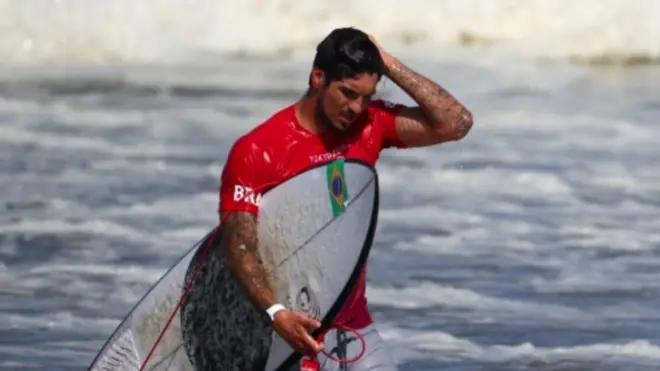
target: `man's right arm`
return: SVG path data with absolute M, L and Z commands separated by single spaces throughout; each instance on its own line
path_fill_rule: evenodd
M 277 299 L 269 285 L 257 247 L 258 241 L 256 216 L 258 211 L 260 189 L 268 182 L 263 176 L 263 151 L 254 143 L 244 138 L 237 141 L 231 150 L 222 174 L 220 194 L 220 216 L 222 223 L 224 244 L 227 252 L 228 266 L 235 279 L 252 302 L 265 312 L 277 304 Z M 311 337 L 307 330 L 318 328 L 321 324 L 301 313 L 278 310 L 272 322 L 272 328 L 297 351 L 304 354 L 312 354 L 321 350 L 322 346 Z
M 223 225 L 223 234 L 226 241 L 228 264 L 231 271 L 250 299 L 259 307 L 265 311 L 277 302 L 276 298 L 268 284 L 266 273 L 262 266 L 262 260 L 259 255 L 257 248 L 257 237 L 256 218 L 253 214 L 243 211 L 234 211 L 228 213 Z
M 277 302 L 275 296 L 269 286 L 257 248 L 257 238 L 256 219 L 253 214 L 243 211 L 235 211 L 228 214 L 225 220 L 223 232 L 227 241 L 227 251 L 229 267 L 251 300 L 265 311 Z M 320 327 L 319 322 L 301 313 L 295 313 L 284 310 L 278 312 L 272 323 L 273 329 L 294 349 L 302 354 L 313 355 L 323 350 L 323 344 L 316 341 L 311 337 L 308 331 Z

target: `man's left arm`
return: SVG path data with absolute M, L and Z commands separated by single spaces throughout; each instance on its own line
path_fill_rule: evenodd
M 446 90 L 438 84 L 416 72 L 392 56 L 386 55 L 383 59 L 387 69 L 387 77 L 391 80 L 410 96 L 419 105 L 415 107 L 406 107 L 397 115 L 395 123 L 398 139 L 408 147 L 418 147 L 432 145 L 444 142 L 460 140 L 467 135 L 473 124 L 472 113 Z

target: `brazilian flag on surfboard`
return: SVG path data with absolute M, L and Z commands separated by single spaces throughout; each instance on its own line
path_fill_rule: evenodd
M 344 164 L 344 159 L 341 158 L 328 164 L 326 167 L 327 180 L 329 193 L 329 197 L 332 208 L 333 216 L 338 216 L 344 212 L 349 196 L 345 179 Z

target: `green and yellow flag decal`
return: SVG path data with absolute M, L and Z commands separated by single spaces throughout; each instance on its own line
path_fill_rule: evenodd
M 328 183 L 329 197 L 332 208 L 333 216 L 337 216 L 343 213 L 349 196 L 347 186 L 345 179 L 344 164 L 344 159 L 341 158 L 332 162 L 326 166 L 327 182 Z

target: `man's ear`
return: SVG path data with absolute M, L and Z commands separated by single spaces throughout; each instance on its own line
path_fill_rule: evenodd
M 325 84 L 325 75 L 323 71 L 318 68 L 314 67 L 313 66 L 310 76 L 310 84 L 311 88 L 316 89 L 323 87 Z

